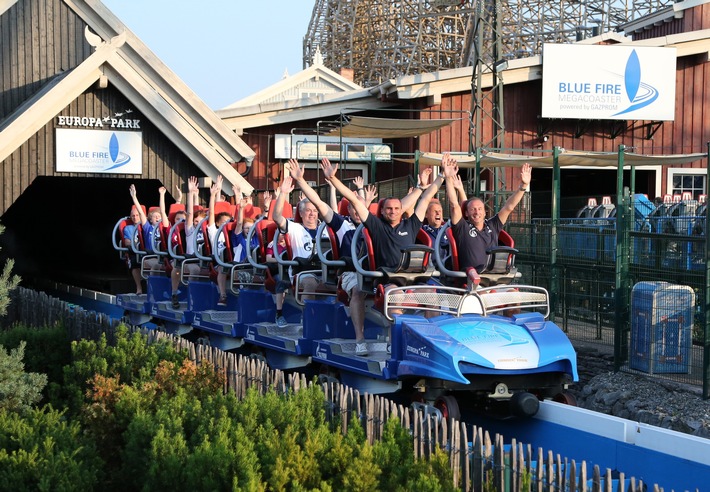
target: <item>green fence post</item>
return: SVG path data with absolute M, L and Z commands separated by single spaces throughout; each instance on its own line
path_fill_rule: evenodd
M 561 179 L 559 161 L 560 147 L 555 146 L 553 150 L 553 176 L 551 206 L 550 252 L 550 307 L 552 316 L 555 316 L 560 294 L 559 277 L 557 262 L 557 254 L 559 246 L 558 229 L 560 217 L 560 208 L 561 192 L 560 188 Z
M 630 314 L 629 309 L 629 229 L 627 207 L 629 203 L 628 190 L 624 190 L 623 183 L 624 157 L 625 144 L 619 145 L 618 156 L 617 181 L 617 199 L 615 275 L 615 314 L 614 337 L 614 368 L 617 372 L 628 358 L 628 344 L 626 334 Z

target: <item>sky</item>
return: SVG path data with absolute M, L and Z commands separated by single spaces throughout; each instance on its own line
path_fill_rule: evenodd
M 219 109 L 265 88 L 281 80 L 286 69 L 291 76 L 302 70 L 303 40 L 308 28 L 315 0 L 273 0 L 269 1 L 221 0 L 102 0 L 104 4 L 201 98 L 213 109 Z

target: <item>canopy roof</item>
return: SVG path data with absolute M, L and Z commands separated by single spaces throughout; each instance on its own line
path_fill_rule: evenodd
M 561 167 L 570 166 L 618 167 L 618 160 L 619 156 L 617 152 L 584 152 L 563 150 L 558 157 L 558 162 Z M 480 164 L 482 168 L 501 167 L 517 167 L 527 162 L 533 167 L 552 167 L 554 163 L 553 155 L 537 156 L 514 155 L 488 152 L 481 157 Z M 646 155 L 630 153 L 624 153 L 624 166 L 671 165 L 687 164 L 706 158 L 708 154 L 702 153 L 667 155 Z M 419 158 L 419 165 L 440 165 L 443 154 L 437 153 L 422 153 Z M 460 168 L 471 168 L 476 166 L 476 156 L 456 155 L 455 157 Z M 415 158 L 397 160 L 414 164 Z
M 348 116 L 345 116 L 345 123 L 341 126 L 330 131 L 327 135 L 350 137 L 393 138 L 415 137 L 429 133 L 449 125 L 457 119 L 396 119 L 354 116 Z

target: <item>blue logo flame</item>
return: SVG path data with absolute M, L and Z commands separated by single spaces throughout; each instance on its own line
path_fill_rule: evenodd
M 627 96 L 631 104 L 629 107 L 613 115 L 615 116 L 631 112 L 649 105 L 655 101 L 659 95 L 658 90 L 650 85 L 641 81 L 641 67 L 637 51 L 633 50 L 627 61 L 624 75 L 625 79 L 625 88 Z
M 131 161 L 131 157 L 127 154 L 120 151 L 118 138 L 115 133 L 112 133 L 109 142 L 109 155 L 114 165 L 111 166 L 105 169 L 105 171 L 117 168 L 123 166 L 127 164 Z

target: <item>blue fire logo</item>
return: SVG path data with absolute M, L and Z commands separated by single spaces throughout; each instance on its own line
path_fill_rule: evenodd
M 108 170 L 115 169 L 128 164 L 131 160 L 130 155 L 120 151 L 118 138 L 115 133 L 112 133 L 109 143 L 109 155 L 113 165 L 104 170 Z
M 612 116 L 616 116 L 640 109 L 649 105 L 655 101 L 659 95 L 658 90 L 650 85 L 641 81 L 641 66 L 636 50 L 632 50 L 626 65 L 624 77 L 625 79 L 625 88 L 627 96 L 632 105 Z

